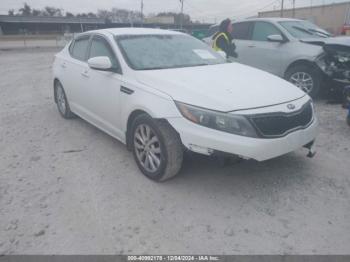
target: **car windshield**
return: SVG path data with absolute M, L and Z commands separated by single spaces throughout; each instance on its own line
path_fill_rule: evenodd
M 279 22 L 291 35 L 299 39 L 312 38 L 327 38 L 331 36 L 332 35 L 328 32 L 318 27 L 312 23 L 308 21 L 286 21 L 282 22 Z
M 226 63 L 226 60 L 219 54 L 214 51 L 204 43 L 192 37 L 184 35 L 179 35 L 166 34 L 162 35 L 126 35 L 116 37 L 116 40 L 122 52 L 125 59 L 131 68 L 135 70 L 151 70 L 160 69 L 177 68 L 209 65 Z

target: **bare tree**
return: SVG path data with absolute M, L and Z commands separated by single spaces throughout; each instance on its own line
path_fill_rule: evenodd
M 58 8 L 47 6 L 44 8 L 43 15 L 46 16 L 50 16 L 61 17 L 63 16 L 62 11 L 63 10 Z
M 65 17 L 70 18 L 74 17 L 76 16 L 72 13 L 68 12 L 66 12 Z
M 89 18 L 96 18 L 97 16 L 95 13 L 91 12 L 90 12 L 87 14 Z
M 8 12 L 9 17 L 10 16 L 14 16 L 15 14 L 15 10 L 14 9 L 10 9 Z
M 19 9 L 19 14 L 23 16 L 31 16 L 32 12 L 32 8 L 26 3 L 25 2 L 23 7 Z
M 42 15 L 42 11 L 37 9 L 33 9 L 32 12 L 32 14 L 30 15 L 35 16 L 41 16 Z

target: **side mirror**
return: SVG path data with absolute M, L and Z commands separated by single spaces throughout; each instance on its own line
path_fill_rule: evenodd
M 101 56 L 99 57 L 94 57 L 89 59 L 88 62 L 89 67 L 96 70 L 106 71 L 112 69 L 112 64 L 110 58 L 106 56 Z
M 277 42 L 282 43 L 286 42 L 284 38 L 280 35 L 270 35 L 267 37 L 268 41 L 273 42 Z

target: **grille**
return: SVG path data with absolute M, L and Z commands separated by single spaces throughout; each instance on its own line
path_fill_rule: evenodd
M 312 104 L 308 103 L 300 110 L 296 112 L 290 113 L 277 113 L 251 116 L 250 118 L 253 123 L 262 137 L 268 138 L 281 137 L 286 135 L 294 131 L 305 128 L 311 124 L 313 120 L 313 111 Z

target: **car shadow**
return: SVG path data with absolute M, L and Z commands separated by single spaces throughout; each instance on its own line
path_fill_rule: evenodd
M 184 156 L 183 166 L 179 174 L 172 179 L 157 185 L 163 187 L 182 192 L 197 191 L 201 191 L 210 194 L 240 194 L 239 191 L 243 194 L 261 194 L 262 197 L 280 190 L 282 192 L 288 188 L 297 191 L 300 185 L 305 186 L 311 183 L 313 165 L 313 161 L 306 157 L 306 151 L 300 150 L 274 159 L 262 162 L 258 162 L 253 160 L 244 160 L 237 162 L 234 161 L 222 167 L 218 162 L 216 158 L 193 153 L 185 153 Z M 134 161 L 132 153 L 127 151 L 126 147 L 120 142 L 82 119 L 77 118 L 77 124 L 85 129 L 89 129 L 88 133 L 94 136 L 109 148 L 113 147 L 117 155 L 119 153 L 125 156 L 129 154 L 127 158 L 128 165 L 135 167 L 140 177 L 140 183 L 155 183 L 142 176 L 144 175 L 138 170 Z M 125 180 L 129 177 L 125 175 Z
M 231 163 L 222 167 L 214 157 L 209 157 L 196 154 L 185 155 L 184 164 L 180 174 L 172 180 L 166 182 L 164 186 L 177 187 L 184 187 L 190 190 L 197 190 L 205 192 L 207 194 L 224 194 L 241 196 L 246 197 L 255 197 L 263 199 L 272 195 L 276 196 L 286 191 L 298 192 L 301 187 L 310 187 L 312 179 L 312 169 L 313 167 L 312 160 L 308 159 L 303 153 L 298 151 L 270 160 L 263 162 L 259 162 L 252 160 L 243 160 L 237 163 Z

